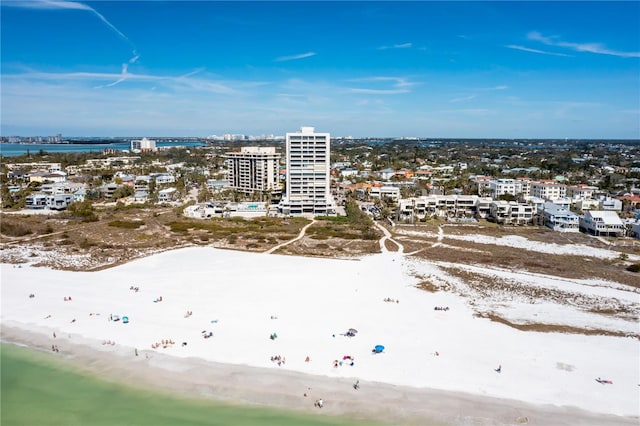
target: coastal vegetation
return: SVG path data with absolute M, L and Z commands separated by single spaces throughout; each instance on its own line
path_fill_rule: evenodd
M 317 217 L 320 221 L 318 226 L 313 226 L 307 230 L 307 234 L 312 238 L 320 240 L 332 238 L 340 238 L 350 240 L 360 239 L 365 240 L 377 240 L 382 236 L 381 232 L 376 229 L 374 224 L 372 218 L 362 211 L 358 205 L 353 199 L 346 202 L 346 216 L 331 216 Z
M 117 220 L 108 223 L 108 226 L 116 227 L 120 228 L 129 229 L 136 229 L 144 225 L 144 221 L 133 221 Z

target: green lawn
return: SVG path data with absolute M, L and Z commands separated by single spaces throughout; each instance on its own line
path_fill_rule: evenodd
M 1 393 L 0 422 L 1 426 L 30 425 L 46 426 L 51 425 L 80 426 L 117 425 L 205 425 L 212 426 L 247 425 L 309 426 L 322 425 L 356 425 L 365 423 L 342 418 L 311 416 L 278 410 L 228 405 L 196 399 L 182 399 L 108 382 L 89 375 L 75 373 L 70 363 L 30 349 L 7 344 L 1 344 Z

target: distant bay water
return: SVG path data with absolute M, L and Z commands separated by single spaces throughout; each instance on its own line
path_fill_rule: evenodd
M 112 149 L 125 152 L 130 150 L 130 142 L 118 142 L 116 143 L 82 144 L 5 144 L 7 143 L 0 144 L 0 155 L 8 157 L 23 155 L 28 153 L 33 154 L 38 154 L 41 150 L 50 153 L 69 153 L 90 152 L 101 153 L 106 149 Z M 206 145 L 199 141 L 181 141 L 179 142 L 157 142 L 156 145 L 158 148 L 169 147 L 200 147 Z

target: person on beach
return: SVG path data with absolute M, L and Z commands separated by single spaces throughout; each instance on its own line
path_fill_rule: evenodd
M 358 379 L 355 384 L 353 386 L 355 390 L 358 390 L 360 388 L 359 381 Z
M 497 368 L 494 370 L 498 373 L 501 373 L 501 365 L 499 365 L 498 368 Z

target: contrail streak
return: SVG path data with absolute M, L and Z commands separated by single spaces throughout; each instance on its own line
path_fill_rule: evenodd
M 115 33 L 129 44 L 134 52 L 134 57 L 138 56 L 135 51 L 135 46 L 128 37 L 124 34 L 100 13 L 91 7 L 85 4 L 73 1 L 57 0 L 41 0 L 37 1 L 3 2 L 3 6 L 17 7 L 35 9 L 52 9 L 75 10 L 82 10 L 90 12 L 96 16 Z M 132 58 L 132 63 L 135 62 Z

